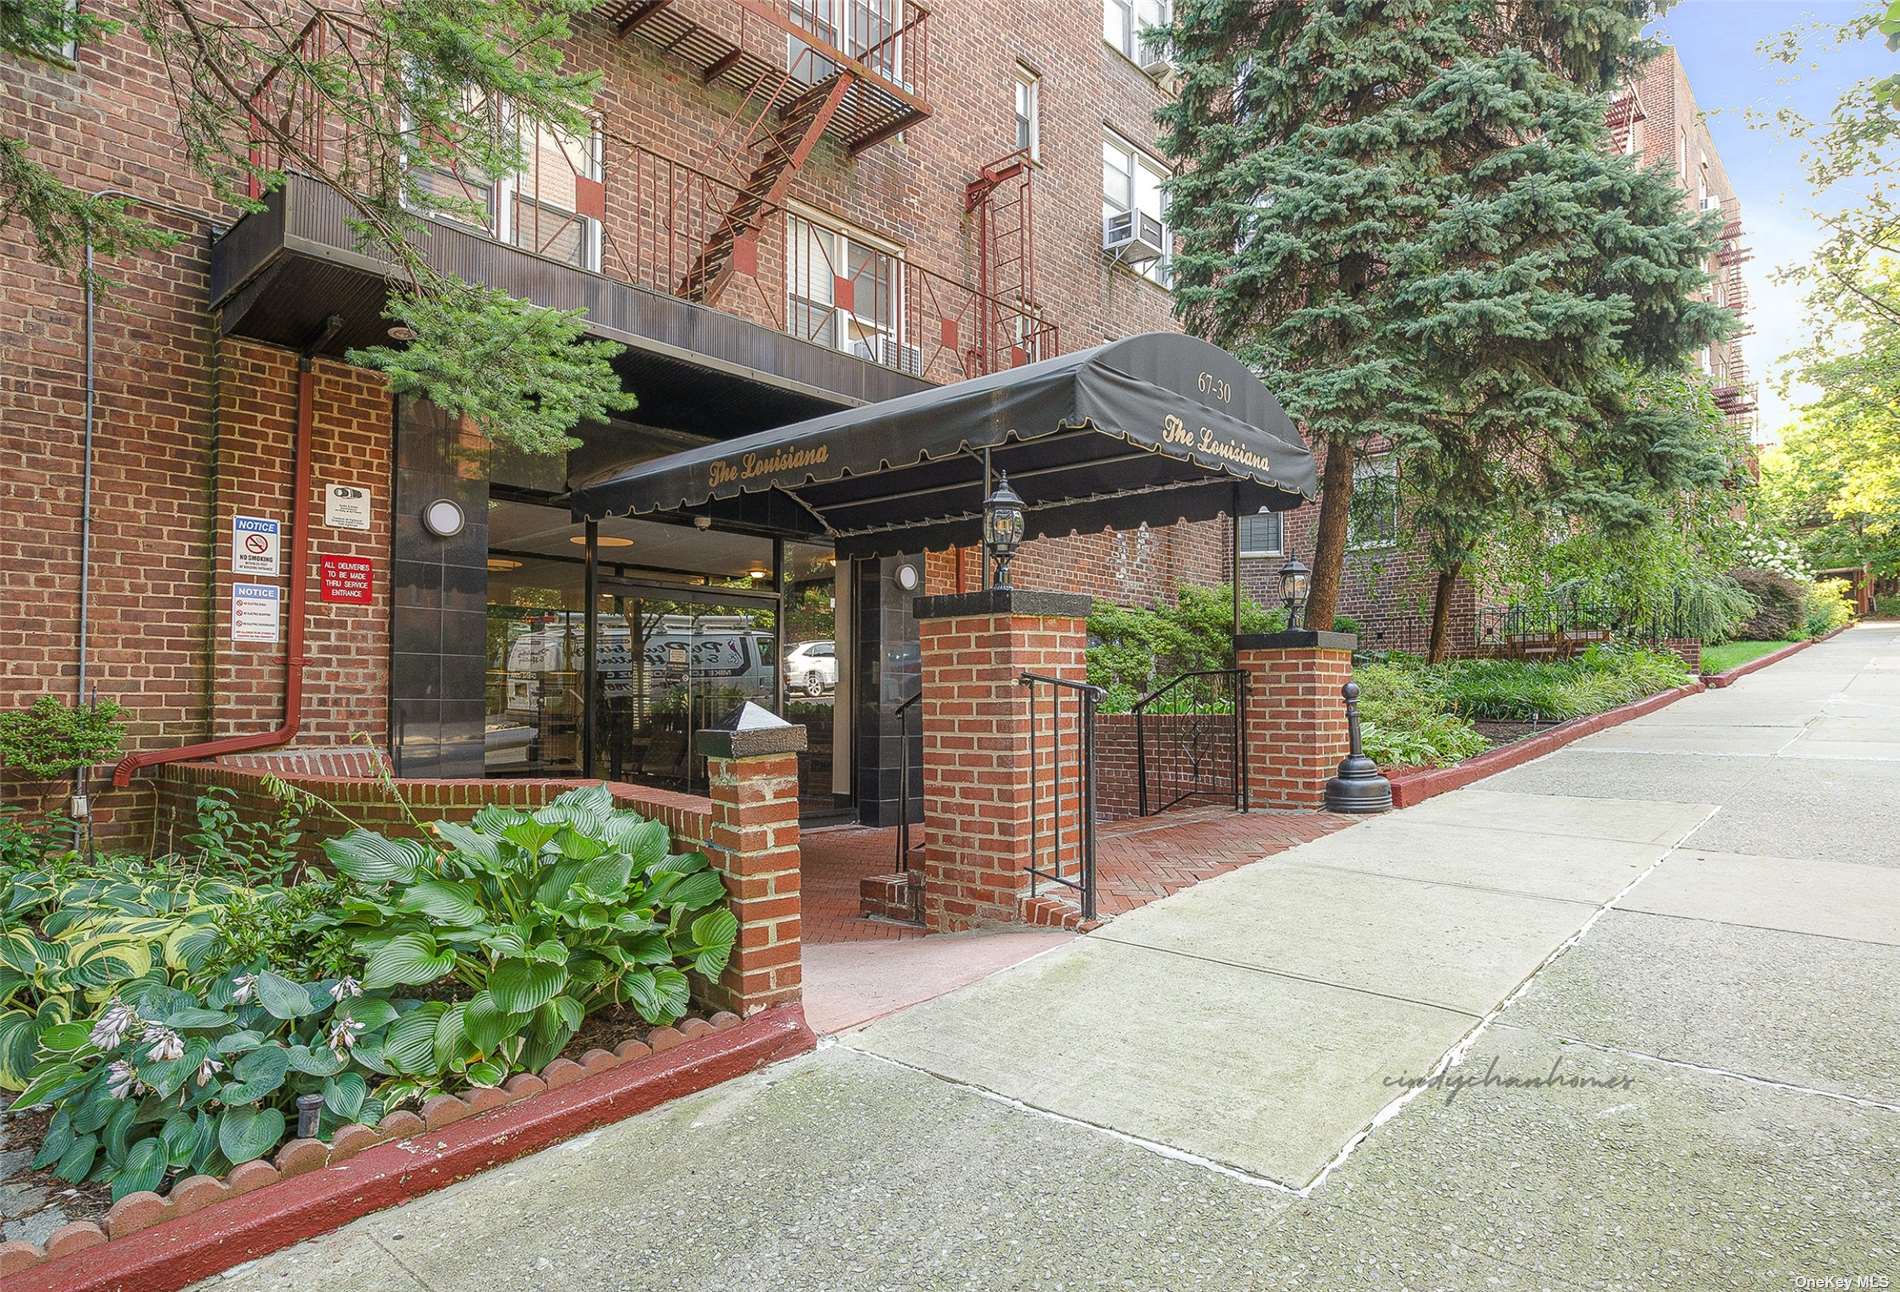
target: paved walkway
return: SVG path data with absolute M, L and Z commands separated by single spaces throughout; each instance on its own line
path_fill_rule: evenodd
M 1881 1287 L 1900 1280 L 1900 624 L 1865 626 L 1721 691 L 1695 697 L 1472 788 L 1340 832 L 1154 903 L 1016 967 L 858 1030 L 810 1055 L 540 1154 L 213 1281 L 222 1292 L 321 1285 L 356 1289 L 565 1288 L 1428 1288 Z
M 1349 825 L 1352 819 L 1324 813 L 1259 811 L 1242 814 L 1220 807 L 1180 809 L 1153 817 L 1105 822 L 1098 826 L 1098 912 L 1107 918 L 1119 915 L 1218 875 L 1325 835 Z M 859 915 L 859 879 L 893 871 L 897 829 L 845 827 L 815 831 L 803 836 L 801 935 L 807 945 L 912 939 L 923 936 L 923 931 L 886 921 L 867 920 Z

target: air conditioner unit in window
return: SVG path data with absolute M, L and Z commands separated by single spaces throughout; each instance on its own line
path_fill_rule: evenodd
M 1159 259 L 1165 254 L 1163 225 L 1156 217 L 1138 211 L 1126 211 L 1104 215 L 1103 247 L 1105 252 L 1128 264 L 1143 264 Z
M 909 375 L 921 377 L 923 373 L 923 358 L 921 346 L 900 344 L 896 338 L 887 335 L 880 338 L 882 352 L 881 365 Z

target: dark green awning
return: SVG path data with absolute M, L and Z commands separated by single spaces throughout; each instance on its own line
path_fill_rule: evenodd
M 643 462 L 571 493 L 569 501 L 577 518 L 678 512 L 785 534 L 830 538 L 842 556 L 885 555 L 976 543 L 980 536 L 984 450 L 1027 502 L 1029 537 L 1205 519 L 1224 512 L 1290 509 L 1318 493 L 1314 462 L 1297 429 L 1257 377 L 1224 350 L 1182 334 L 1158 332 Z

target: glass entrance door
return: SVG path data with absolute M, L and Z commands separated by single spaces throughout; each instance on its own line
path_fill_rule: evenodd
M 702 794 L 706 787 L 705 761 L 691 753 L 692 733 L 721 721 L 746 700 L 778 711 L 777 601 L 768 597 L 748 597 L 717 589 L 703 590 L 601 580 L 594 610 L 596 675 L 593 711 L 594 774 L 614 780 L 636 781 Z

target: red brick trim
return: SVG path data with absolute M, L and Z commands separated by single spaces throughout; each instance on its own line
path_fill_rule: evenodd
M 1482 753 L 1449 768 L 1383 769 L 1391 783 L 1395 808 L 1407 807 L 1521 765 L 1593 733 L 1610 728 L 1659 709 L 1705 689 L 1701 680 L 1684 685 L 1614 709 L 1571 720 L 1537 735 Z
M 243 1206 L 209 1206 L 107 1242 L 102 1231 L 57 1248 L 52 1257 L 5 1278 L 5 1292 L 172 1292 L 217 1273 L 428 1193 L 584 1132 L 815 1048 L 816 1040 L 797 1006 L 772 1009 L 721 1030 L 707 1028 L 659 1053 L 573 1077 L 513 1079 L 515 1103 L 428 1128 L 412 1113 L 413 1137 L 365 1147 L 340 1164 L 281 1177 L 245 1194 Z
M 1853 625 L 1845 625 L 1821 636 L 1797 642 L 1717 674 L 1704 674 L 1702 680 L 1705 686 L 1713 688 L 1726 688 L 1742 677 L 1778 662 L 1817 644 L 1831 639 Z

